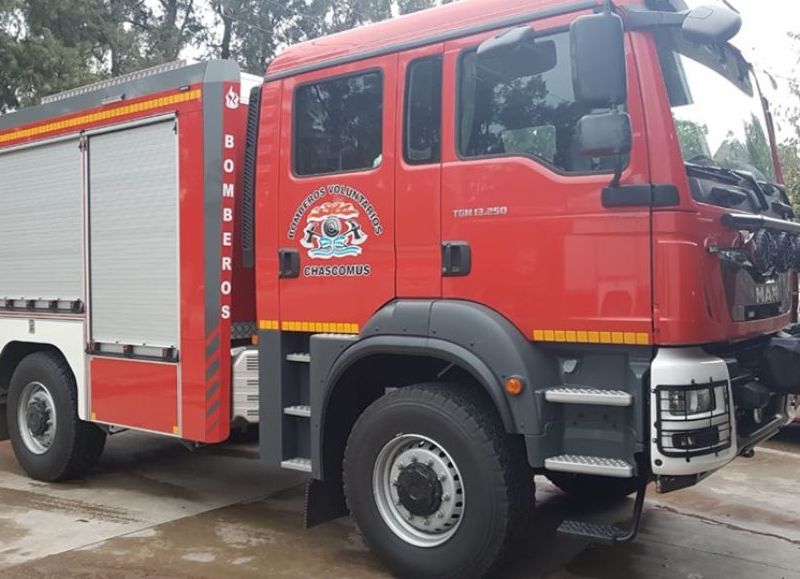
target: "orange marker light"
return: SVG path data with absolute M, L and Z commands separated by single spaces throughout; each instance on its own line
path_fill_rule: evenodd
M 505 384 L 505 389 L 508 394 L 514 396 L 521 394 L 524 388 L 524 382 L 519 376 L 513 376 L 506 379 Z

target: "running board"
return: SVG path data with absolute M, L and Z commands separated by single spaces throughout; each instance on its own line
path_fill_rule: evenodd
M 575 455 L 562 455 L 545 459 L 545 468 L 550 471 L 611 477 L 618 478 L 632 478 L 635 473 L 634 465 L 622 459 Z
M 638 534 L 640 527 L 648 481 L 645 477 L 638 488 L 632 517 L 626 529 L 615 524 L 608 524 L 570 520 L 563 521 L 556 531 L 560 535 L 610 546 L 632 542 Z
M 594 405 L 601 406 L 628 407 L 632 405 L 633 401 L 632 395 L 624 391 L 618 390 L 607 390 L 583 387 L 557 387 L 545 391 L 545 398 L 548 402 L 568 404 Z

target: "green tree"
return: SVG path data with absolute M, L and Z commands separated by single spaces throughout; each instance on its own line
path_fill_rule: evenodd
M 707 125 L 696 123 L 691 121 L 676 119 L 675 122 L 679 141 L 684 158 L 688 160 L 698 157 L 702 157 L 711 158 L 711 153 L 707 141 L 708 129 Z
M 784 176 L 787 191 L 795 209 L 795 213 L 800 217 L 800 78 L 787 79 L 789 98 L 777 107 L 775 115 L 780 134 L 783 138 L 778 147 L 778 153 Z M 790 33 L 790 37 L 794 40 L 796 65 L 800 66 L 800 34 Z

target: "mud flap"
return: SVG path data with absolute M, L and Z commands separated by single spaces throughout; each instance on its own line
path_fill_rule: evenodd
M 306 529 L 349 515 L 345 500 L 341 481 L 336 482 L 311 479 L 306 483 L 304 522 Z
M 782 394 L 791 394 L 800 395 L 800 337 L 773 337 L 766 346 L 761 363 L 765 384 L 773 391 Z

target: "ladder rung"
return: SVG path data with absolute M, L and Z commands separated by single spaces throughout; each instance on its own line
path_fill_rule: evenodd
M 282 468 L 286 469 L 299 471 L 309 473 L 313 470 L 312 469 L 311 460 L 307 458 L 297 457 L 282 461 L 281 464 Z
M 559 387 L 550 389 L 545 392 L 545 399 L 550 402 L 569 404 L 576 404 L 610 406 L 625 407 L 631 406 L 633 401 L 631 394 L 621 390 L 607 390 L 583 387 Z
M 545 468 L 552 471 L 612 477 L 619 478 L 633 478 L 635 469 L 633 465 L 622 459 L 575 455 L 563 455 L 552 457 L 545 460 Z
M 286 360 L 292 362 L 307 363 L 311 363 L 311 357 L 309 353 L 291 353 L 286 355 Z
M 301 417 L 306 418 L 310 418 L 311 414 L 311 407 L 306 405 L 295 405 L 293 406 L 285 407 L 283 412 L 286 415 Z

